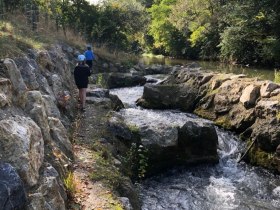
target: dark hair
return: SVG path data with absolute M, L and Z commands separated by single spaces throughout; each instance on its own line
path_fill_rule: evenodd
M 87 50 L 91 50 L 91 47 L 87 47 Z
M 78 65 L 85 65 L 87 63 L 84 61 L 78 61 Z

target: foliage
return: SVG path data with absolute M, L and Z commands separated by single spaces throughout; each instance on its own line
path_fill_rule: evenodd
M 280 84 L 280 71 L 275 70 L 274 75 L 275 75 L 274 82 Z
M 77 190 L 77 184 L 74 177 L 74 173 L 73 172 L 69 172 L 65 179 L 64 180 L 64 184 L 66 189 L 69 196 L 72 197 L 75 193 Z
M 95 151 L 93 155 L 95 160 L 94 167 L 95 170 L 91 173 L 91 179 L 95 181 L 102 181 L 102 183 L 104 183 L 109 187 L 113 189 L 116 189 L 119 185 L 122 179 L 121 173 L 118 170 L 114 165 L 113 162 L 113 158 L 107 147 L 97 142 L 95 142 L 92 148 Z
M 209 59 L 219 59 L 223 61 L 243 64 L 264 65 L 279 65 L 280 51 L 280 1 L 270 0 L 257 1 L 253 0 L 242 1 L 238 0 L 161 0 L 104 0 L 101 5 L 91 5 L 85 0 L 14 0 L 10 1 L 2 0 L 0 4 L 0 20 L 6 21 L 8 15 L 20 11 L 25 17 L 26 25 L 36 33 L 43 29 L 49 28 L 50 19 L 55 22 L 55 27 L 51 30 L 62 31 L 65 37 L 71 36 L 70 31 L 74 31 L 74 33 L 97 47 L 104 46 L 108 48 L 112 54 L 120 50 L 132 53 L 139 53 L 143 52 L 178 57 Z M 13 35 L 18 45 L 24 48 L 28 47 L 29 43 L 21 40 Z M 9 36 L 5 33 L 1 41 L 4 45 Z
M 132 177 L 133 180 L 136 180 L 144 178 L 146 174 L 146 172 L 148 165 L 148 155 L 147 157 L 148 152 L 149 151 L 140 144 L 132 143 L 126 155 L 123 159 L 124 165 L 124 167 L 128 176 Z M 133 128 L 130 129 L 136 130 L 138 129 L 133 127 Z

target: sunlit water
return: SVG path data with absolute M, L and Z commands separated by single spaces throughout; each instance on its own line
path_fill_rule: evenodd
M 190 64 L 194 62 L 198 63 L 201 67 L 201 70 L 210 70 L 216 72 L 228 73 L 239 74 L 244 74 L 248 76 L 249 77 L 257 77 L 261 79 L 265 79 L 269 80 L 274 81 L 275 78 L 273 69 L 260 68 L 243 66 L 237 65 L 230 65 L 222 63 L 217 62 L 203 61 L 194 61 L 164 57 L 141 57 L 140 62 L 145 64 L 148 65 L 156 64 L 169 65 L 171 66 L 176 65 L 186 65 Z
M 218 151 L 220 159 L 218 164 L 214 166 L 202 165 L 194 167 L 182 168 L 174 168 L 164 173 L 145 180 L 141 185 L 141 192 L 142 210 L 229 210 L 233 209 L 240 210 L 273 210 L 280 209 L 280 177 L 260 168 L 250 166 L 242 162 L 236 163 L 241 151 L 244 147 L 235 134 L 216 128 L 219 140 L 219 147 Z M 194 115 L 174 110 L 167 110 L 163 111 L 155 110 L 147 110 L 136 107 L 135 102 L 138 98 L 142 96 L 143 87 L 132 87 L 111 90 L 110 92 L 117 95 L 125 103 L 128 108 L 121 110 L 121 113 L 129 123 L 139 126 L 150 126 L 151 130 L 163 125 L 182 126 L 184 122 L 190 118 L 203 121 L 206 121 L 198 118 Z

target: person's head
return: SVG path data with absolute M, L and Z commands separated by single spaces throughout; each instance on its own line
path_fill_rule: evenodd
M 89 46 L 88 45 L 87 50 L 91 50 L 91 47 Z
M 85 64 L 85 59 L 86 59 L 84 55 L 80 54 L 82 55 L 78 55 L 78 63 L 81 64 Z

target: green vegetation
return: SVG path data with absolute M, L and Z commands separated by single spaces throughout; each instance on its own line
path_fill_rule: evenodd
M 73 172 L 69 172 L 65 179 L 64 180 L 64 184 L 68 194 L 68 196 L 72 197 L 75 193 L 77 189 L 76 183 Z
M 97 142 L 95 142 L 92 147 L 94 151 L 94 161 L 95 159 L 94 167 L 95 171 L 91 173 L 91 179 L 95 181 L 100 181 L 105 184 L 109 187 L 113 189 L 116 189 L 119 185 L 122 179 L 122 175 L 121 174 L 115 166 L 114 167 L 112 153 L 109 151 L 107 147 Z
M 256 165 L 264 167 L 269 169 L 273 169 L 273 164 L 274 154 L 270 153 L 268 153 L 264 151 L 259 148 L 253 147 L 254 148 L 249 151 L 249 155 L 250 163 Z
M 123 161 L 125 170 L 127 175 L 129 176 L 134 180 L 138 180 L 144 178 L 146 174 L 146 172 L 148 165 L 148 150 L 146 149 L 141 145 L 134 143 L 133 142 L 124 158 L 123 156 Z
M 83 38 L 76 41 L 81 47 L 82 39 L 94 45 L 96 49 L 109 49 L 109 54 L 120 58 L 126 58 L 122 61 L 129 65 L 127 55 L 135 53 L 150 53 L 178 57 L 197 59 L 211 59 L 234 63 L 256 65 L 264 65 L 271 66 L 276 65 L 280 57 L 280 32 L 279 28 L 280 20 L 280 2 L 272 0 L 255 1 L 251 0 L 246 1 L 232 0 L 228 1 L 214 0 L 131 0 L 105 0 L 99 5 L 91 5 L 85 0 L 35 0 L 0 1 L 0 44 L 8 48 L 11 41 L 10 54 L 19 53 L 24 49 L 31 47 L 40 48 L 58 34 L 70 39 L 73 33 Z M 17 32 L 11 27 L 15 22 L 22 26 Z M 118 55 L 118 51 L 127 51 L 126 55 Z M 21 15 L 18 19 L 16 14 L 20 11 Z M 16 20 L 12 24 L 6 20 Z M 39 34 L 46 34 L 46 36 L 36 36 Z
M 274 76 L 275 74 L 274 82 L 280 84 L 280 71 L 275 70 Z

